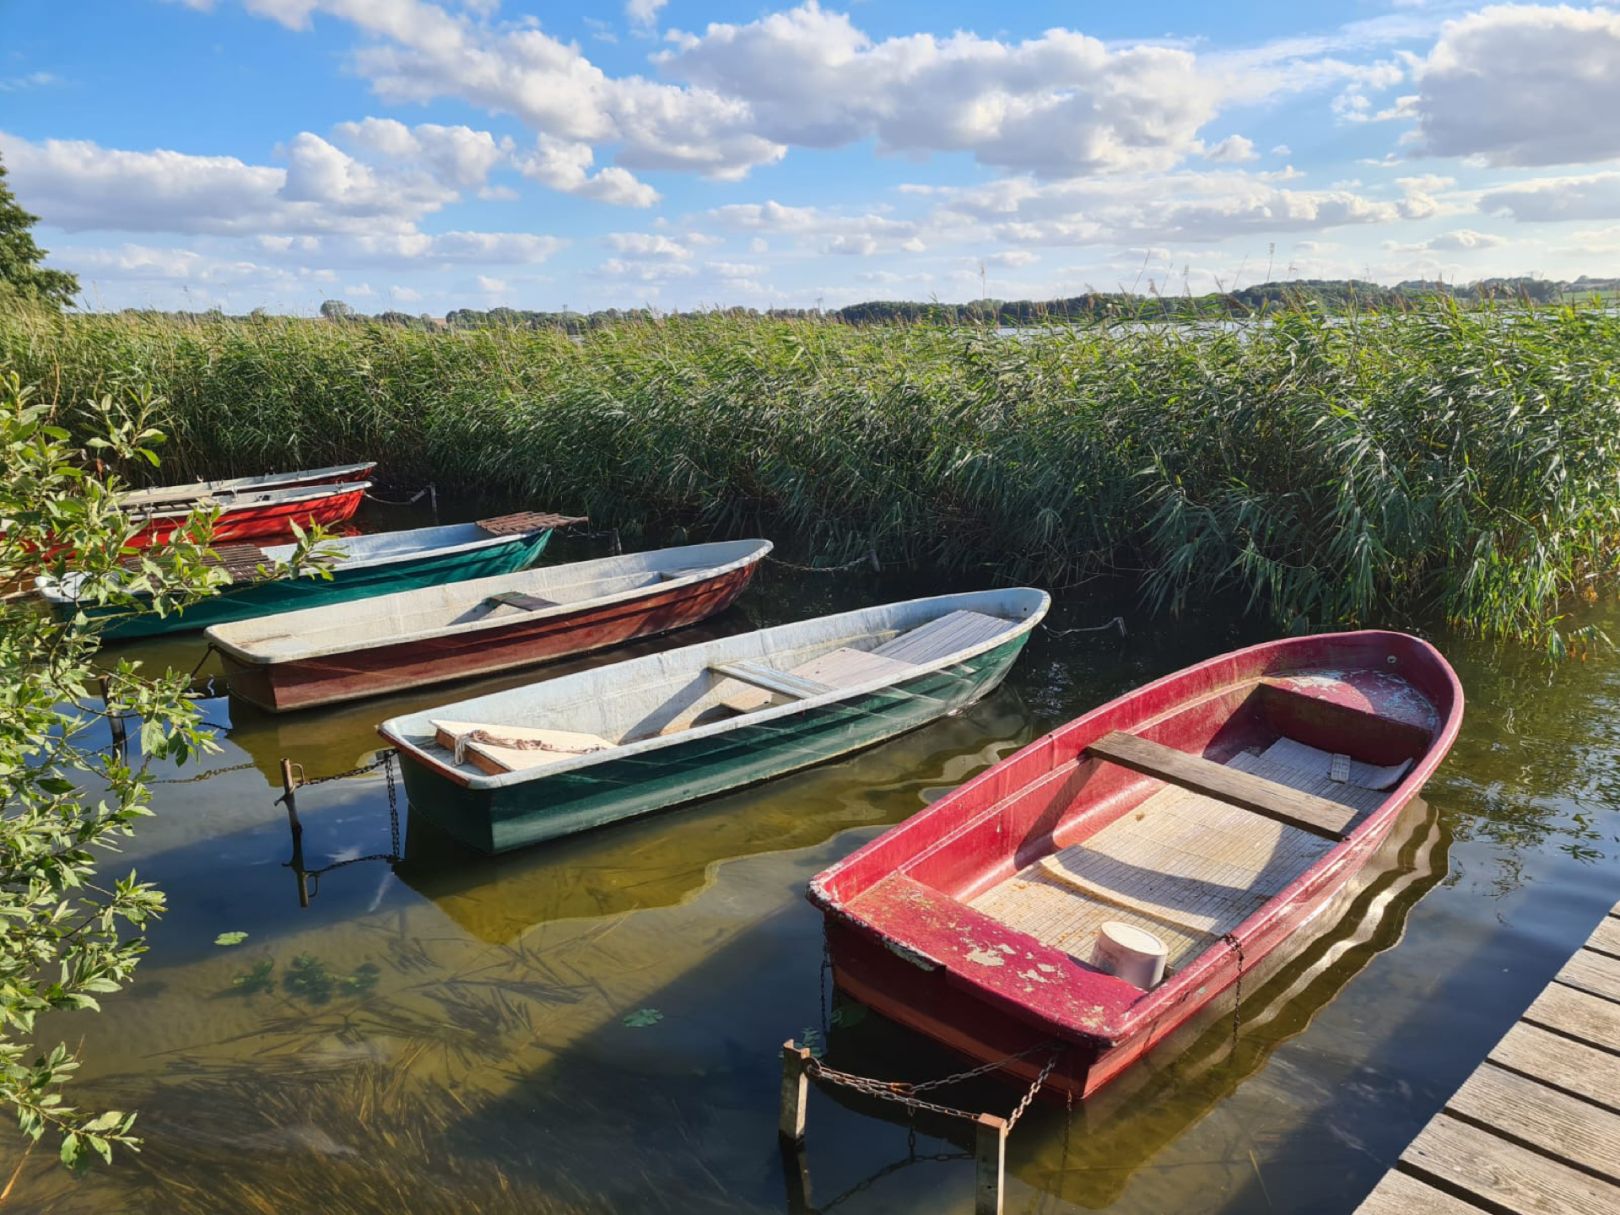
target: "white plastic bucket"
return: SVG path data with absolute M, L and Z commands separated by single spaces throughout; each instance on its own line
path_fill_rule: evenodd
M 1099 928 L 1094 948 L 1092 964 L 1103 971 L 1145 990 L 1155 987 L 1163 978 L 1167 959 L 1167 946 L 1162 940 L 1150 932 L 1122 922 L 1106 921 Z

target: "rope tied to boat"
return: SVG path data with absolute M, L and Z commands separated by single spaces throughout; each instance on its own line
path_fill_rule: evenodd
M 413 505 L 425 497 L 432 495 L 436 502 L 436 485 L 429 483 L 410 497 L 402 500 L 394 500 L 383 498 L 369 491 L 364 491 L 364 497 L 368 500 L 382 505 L 399 507 Z
M 869 566 L 876 572 L 881 572 L 882 566 L 875 549 L 870 547 L 867 552 L 843 564 L 832 566 L 802 565 L 768 555 L 764 559 L 767 563 L 797 572 L 823 574 L 834 574 L 846 572 L 864 564 Z
M 538 739 L 517 738 L 497 735 L 486 729 L 477 729 L 456 736 L 453 752 L 454 762 L 459 765 L 465 761 L 465 747 L 468 742 L 482 743 L 486 745 L 522 751 L 538 751 L 569 755 L 586 755 L 610 749 L 604 746 L 594 745 L 577 748 L 557 745 Z
M 976 1122 L 980 1114 L 921 1098 L 917 1094 L 964 1082 L 995 1071 L 1044 1050 L 1050 1051 L 1049 1057 L 1007 1120 L 1007 1131 L 1011 1131 L 1050 1076 L 1063 1052 L 1061 1044 L 1045 1041 L 995 1061 L 929 1081 L 887 1081 L 863 1076 L 833 1068 L 813 1056 L 804 1064 L 806 1073 L 813 1078 L 848 1088 L 874 1098 L 900 1104 L 914 1111 L 919 1110 Z
M 1116 627 L 1121 638 L 1127 636 L 1126 623 L 1123 616 L 1117 615 L 1100 625 L 1078 627 L 1066 629 L 1057 629 L 1048 624 L 1043 623 L 1042 627 L 1049 633 L 1058 637 L 1101 631 Z

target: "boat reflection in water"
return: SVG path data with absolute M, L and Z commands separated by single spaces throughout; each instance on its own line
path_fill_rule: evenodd
M 689 902 L 715 882 L 720 864 L 766 853 L 810 849 L 848 829 L 901 822 L 926 801 L 1010 754 L 1028 735 L 1028 710 L 1016 694 L 1005 688 L 958 716 L 944 718 L 892 743 L 761 786 L 683 808 L 492 857 L 461 844 L 414 808 L 409 814 L 397 876 L 469 934 L 491 944 L 508 944 L 536 925 L 560 920 L 616 916 Z
M 1410 911 L 1447 873 L 1450 836 L 1435 808 L 1420 797 L 1407 806 L 1380 849 L 1296 939 L 1284 959 L 1261 963 L 1245 975 L 1236 1002 L 1231 988 L 1158 1045 L 1116 1081 L 1070 1111 L 1048 1100 L 1034 1103 L 1008 1142 L 1007 1171 L 1035 1189 L 1086 1209 L 1103 1208 L 1118 1200 L 1135 1173 L 1263 1067 L 1274 1050 L 1302 1031 L 1376 955 L 1400 941 Z M 963 1059 L 839 995 L 830 1021 L 827 1062 L 841 1069 L 884 1078 L 930 1078 L 964 1069 Z M 945 1139 L 971 1156 L 974 1124 L 924 1112 L 911 1119 L 907 1108 L 824 1084 L 818 1091 L 851 1110 Z M 1006 1114 L 1024 1086 L 976 1080 L 926 1096 L 961 1108 Z M 814 1162 L 815 1130 L 812 1126 L 809 1155 L 787 1169 L 790 1209 L 808 1210 L 807 1182 Z M 818 1195 L 820 1208 L 832 1198 Z

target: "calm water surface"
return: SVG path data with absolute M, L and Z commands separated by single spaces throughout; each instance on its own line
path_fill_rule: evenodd
M 971 710 L 856 757 L 706 803 L 496 859 L 467 856 L 399 807 L 404 863 L 366 858 L 391 851 L 388 791 L 379 772 L 302 793 L 305 870 L 294 872 L 276 770 L 284 754 L 318 775 L 355 766 L 379 744 L 372 726 L 388 715 L 529 681 L 533 673 L 277 719 L 216 698 L 206 714 L 226 728 L 208 780 L 166 785 L 126 859 L 170 896 L 135 986 L 96 1017 L 67 1018 L 46 1029 L 83 1041 L 89 1061 L 75 1099 L 140 1110 L 146 1150 L 74 1183 L 44 1159 L 24 1163 L 12 1208 L 51 1211 L 792 1211 L 774 1130 L 781 1041 L 816 1031 L 845 1065 L 923 1079 L 959 1065 L 896 1028 L 822 995 L 820 920 L 801 895 L 810 875 L 1042 732 L 1141 682 L 1266 633 L 1225 617 L 1159 622 L 1089 589 L 1058 595 L 1053 628 L 1093 625 L 1123 609 L 1131 634 L 1037 632 L 1006 686 Z M 1348 1212 L 1589 931 L 1620 890 L 1620 659 L 1549 666 L 1535 655 L 1438 636 L 1470 696 L 1458 746 L 1357 891 L 1338 928 L 1259 990 L 1244 991 L 1237 1032 L 1224 1014 L 1174 1058 L 1157 1060 L 1085 1111 L 1036 1107 L 1010 1142 L 1011 1211 Z M 912 1149 L 903 1115 L 813 1094 L 806 1162 L 815 1206 L 854 1212 L 969 1211 L 972 1167 L 951 1127 L 921 1122 Z M 802 576 L 771 567 L 730 613 L 694 631 L 619 651 L 622 656 L 983 580 L 923 584 L 905 575 Z M 122 653 L 189 669 L 203 644 L 187 637 L 125 647 Z M 961 1095 L 968 1104 L 1005 1110 L 1018 1094 L 992 1085 Z M 600 542 L 557 543 L 552 561 L 600 554 Z M 1598 605 L 1584 615 L 1620 638 L 1620 608 Z M 225 930 L 250 934 L 234 949 L 212 943 Z M 394 511 L 374 527 L 424 522 Z

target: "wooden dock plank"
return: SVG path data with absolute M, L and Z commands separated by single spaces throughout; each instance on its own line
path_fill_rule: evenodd
M 1620 1005 L 1583 991 L 1555 982 L 1550 984 L 1524 1014 L 1523 1021 L 1570 1036 L 1597 1047 L 1620 1051 Z
M 1517 1215 L 1611 1215 L 1620 1210 L 1620 1188 L 1443 1113 L 1432 1120 L 1402 1157 L 1403 1165 L 1424 1179 L 1435 1179 L 1452 1188 Z
M 1135 735 L 1114 731 L 1086 747 L 1089 753 L 1116 764 L 1220 800 L 1335 841 L 1341 840 L 1356 811 L 1343 805 Z
M 1588 1099 L 1620 1113 L 1620 1056 L 1564 1037 L 1521 1021 L 1492 1050 L 1489 1058 L 1494 1063 L 1536 1077 L 1544 1082 Z
M 1610 1182 L 1620 1183 L 1620 1115 L 1488 1062 L 1475 1071 L 1447 1104 L 1446 1112 L 1488 1126 L 1493 1132 L 1509 1136 L 1541 1151 L 1605 1177 Z
M 1479 1215 L 1479 1208 L 1410 1175 L 1397 1171 L 1390 1171 L 1357 1210 L 1357 1215 L 1413 1215 L 1416 1211 L 1426 1215 Z
M 1460 1215 L 1465 1211 L 1488 1211 L 1495 1215 L 1608 1215 L 1620 1211 L 1620 952 L 1620 904 L 1616 905 L 1466 1082 L 1428 1124 L 1358 1210 L 1358 1215 L 1392 1215 L 1410 1210 L 1428 1215 Z
M 1603 919 L 1587 943 L 1588 948 L 1620 958 L 1620 919 L 1611 914 Z
M 1584 947 L 1577 952 L 1555 977 L 1558 982 L 1620 1003 L 1620 959 Z

